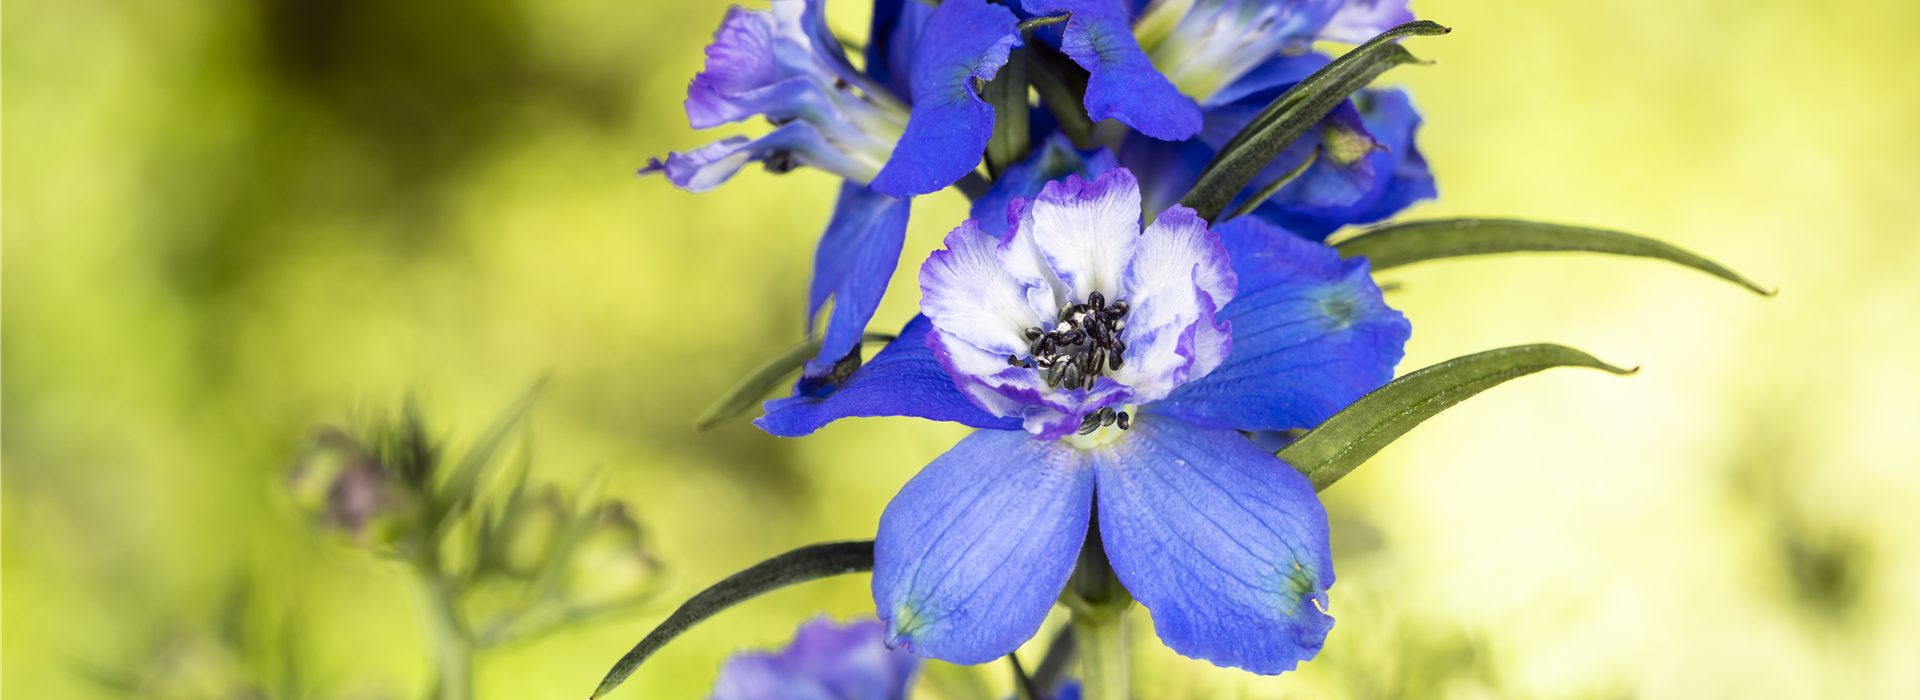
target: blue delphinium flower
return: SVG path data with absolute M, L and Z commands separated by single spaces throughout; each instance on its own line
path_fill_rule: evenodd
M 906 652 L 891 650 L 885 645 L 885 626 L 875 619 L 838 625 L 824 615 L 801 626 L 789 647 L 777 653 L 744 652 L 727 659 L 715 683 L 711 700 L 903 700 L 918 668 L 920 659 Z
M 1034 634 L 1067 581 L 1094 515 L 1115 576 L 1151 613 L 1162 641 L 1181 654 L 1261 673 L 1279 673 L 1316 654 L 1333 620 L 1323 610 L 1333 578 L 1325 515 L 1309 481 L 1238 432 L 1311 427 L 1390 378 L 1411 328 L 1402 315 L 1386 306 L 1364 260 L 1342 260 L 1334 251 L 1247 216 L 1212 230 L 1190 209 L 1174 206 L 1141 231 L 1141 194 L 1132 172 L 1117 167 L 1089 182 L 1075 174 L 1046 185 L 1034 199 L 1015 198 L 1005 214 L 1006 233 L 992 236 L 975 220 L 960 225 L 922 267 L 923 314 L 831 397 L 776 399 L 757 424 L 775 435 L 802 435 L 842 416 L 913 415 L 981 427 L 914 477 L 886 508 L 876 540 L 873 589 L 891 643 L 955 663 L 979 663 L 1007 653 Z
M 823 20 L 822 0 L 775 0 L 767 12 L 732 7 L 707 52 L 706 67 L 690 84 L 685 109 L 694 128 L 709 128 L 762 115 L 778 127 L 760 138 L 733 137 L 650 164 L 642 173 L 662 172 L 676 185 L 695 192 L 713 189 L 754 160 L 779 173 L 804 164 L 845 178 L 834 213 L 818 249 L 808 303 L 809 323 L 831 297 L 835 302 L 820 356 L 808 364 L 806 375 L 818 380 L 853 349 L 884 292 L 901 249 L 912 196 L 940 190 L 973 171 L 992 132 L 994 110 L 975 93 L 975 80 L 992 78 L 1021 40 L 1012 11 L 980 0 L 953 0 L 933 9 L 919 3 L 888 0 L 877 2 L 865 73 L 855 69 Z
M 1220 93 L 1246 93 L 1276 84 L 1271 75 L 1287 57 L 1305 52 L 1316 39 L 1359 43 L 1393 26 L 1414 19 L 1403 0 L 1156 0 L 1021 0 L 1022 11 L 1040 16 L 1068 12 L 1073 15 L 1056 36 L 1060 50 L 1090 72 L 1084 106 L 1093 120 L 1113 118 L 1150 137 L 1170 141 L 1187 140 L 1202 129 L 1202 107 L 1219 104 Z

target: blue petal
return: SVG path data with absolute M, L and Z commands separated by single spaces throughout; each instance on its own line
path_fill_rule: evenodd
M 1019 418 L 998 418 L 976 406 L 958 390 L 925 341 L 932 324 L 925 316 L 917 316 L 902 329 L 900 335 L 827 396 L 819 397 L 800 395 L 765 402 L 766 414 L 754 423 L 774 436 L 795 437 L 807 435 L 835 420 L 847 417 L 909 416 L 955 422 L 978 428 L 1018 430 L 1022 424 Z
M 1315 52 L 1301 54 L 1277 56 L 1260 65 L 1225 88 L 1212 95 L 1204 106 L 1210 109 L 1217 106 L 1233 103 L 1256 93 L 1301 81 L 1331 61 L 1328 56 Z
M 1317 655 L 1334 620 L 1323 612 L 1334 579 L 1326 515 L 1310 483 L 1293 469 L 1234 431 L 1202 429 L 1167 418 L 1148 416 L 1138 420 L 1122 439 L 1091 452 L 1095 466 L 1101 536 L 1114 572 L 1135 598 L 1150 610 L 1157 635 L 1170 648 L 1186 656 L 1263 674 L 1280 674 Z
M 1008 228 L 1007 211 L 1014 198 L 1036 198 L 1047 183 L 1074 173 L 1090 181 L 1116 167 L 1116 160 L 1110 151 L 1101 148 L 1090 151 L 1079 151 L 1063 134 L 1055 133 L 1049 137 L 1023 161 L 1007 168 L 986 193 L 972 204 L 970 216 L 977 221 L 980 229 L 996 237 L 1003 236 Z
M 902 100 L 911 104 L 913 95 L 910 83 L 914 54 L 924 27 L 934 8 L 914 0 L 875 0 L 868 45 L 865 49 L 867 71 L 874 81 L 884 86 Z
M 829 142 L 813 125 L 806 122 L 790 122 L 754 140 L 741 136 L 730 137 L 692 151 L 670 153 L 665 163 L 653 158 L 648 166 L 638 171 L 639 176 L 662 172 L 675 186 L 693 192 L 706 192 L 727 181 L 748 163 L 762 161 L 776 153 L 788 153 L 796 162 L 850 178 L 862 177 L 861 173 L 870 171 Z
M 1069 578 L 1087 532 L 1094 480 L 1085 454 L 1055 441 L 1033 439 L 1024 432 L 988 430 L 973 433 L 922 470 L 892 499 L 882 516 L 875 545 L 873 592 L 880 618 L 889 622 L 889 645 L 903 645 L 917 655 L 966 665 L 989 662 L 1012 651 L 1035 634 Z
M 940 190 L 974 170 L 992 133 L 994 110 L 975 93 L 973 79 L 990 80 L 1006 61 L 1010 50 L 1021 45 L 1016 18 L 1006 7 L 986 4 L 985 0 L 949 0 L 933 11 L 915 51 L 911 79 L 913 99 L 909 122 L 889 161 L 870 184 L 875 191 L 896 196 L 916 195 Z
M 1370 155 L 1374 181 L 1368 193 L 1350 205 L 1327 207 L 1292 206 L 1272 201 L 1254 211 L 1256 215 L 1300 236 L 1319 241 L 1343 226 L 1371 223 L 1391 217 L 1416 202 L 1434 198 L 1437 194 L 1432 175 L 1414 140 L 1421 119 L 1403 90 L 1387 90 L 1363 90 L 1353 98 L 1368 132 L 1385 150 Z
M 1154 66 L 1133 36 L 1130 9 L 1116 0 L 1027 0 L 1022 4 L 1031 13 L 1043 15 L 1071 12 L 1061 45 L 1062 51 L 1090 73 L 1084 105 L 1092 120 L 1115 119 L 1152 138 L 1171 141 L 1185 140 L 1200 132 L 1202 125 L 1200 108 L 1192 98 L 1182 94 Z
M 910 654 L 888 650 L 884 643 L 885 626 L 876 620 L 850 623 L 839 627 L 824 615 L 801 626 L 789 647 L 778 653 L 746 652 L 734 655 L 724 663 L 709 700 L 903 700 L 920 661 Z
M 1337 12 L 1319 34 L 1321 39 L 1353 44 L 1363 43 L 1397 25 L 1414 20 L 1415 16 L 1408 8 L 1408 0 L 1347 0 L 1345 6 Z
M 1178 203 L 1197 181 L 1198 176 L 1214 155 L 1214 150 L 1199 139 L 1175 142 L 1163 141 L 1137 135 L 1129 135 L 1122 147 L 1117 161 L 1139 177 L 1142 194 L 1142 209 L 1149 216 L 1154 216 Z
M 823 340 L 821 354 L 806 365 L 806 376 L 821 377 L 832 370 L 836 361 L 854 349 L 880 302 L 897 265 L 909 217 L 910 199 L 898 199 L 874 192 L 852 181 L 844 182 L 833 216 L 817 247 L 814 272 L 808 300 L 808 318 L 813 320 L 830 295 L 835 301 Z
M 1343 261 L 1331 247 L 1306 241 L 1253 217 L 1240 217 L 1216 229 L 1239 277 L 1239 294 L 1218 313 L 1233 329 L 1231 352 L 1223 364 L 1205 376 L 1182 385 L 1167 398 L 1148 407 L 1151 412 L 1176 417 L 1203 427 L 1254 431 L 1311 428 L 1347 404 L 1390 380 L 1412 330 L 1404 316 L 1386 305 L 1362 258 Z

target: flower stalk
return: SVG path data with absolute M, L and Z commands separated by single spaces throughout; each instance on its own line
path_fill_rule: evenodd
M 1072 612 L 1070 624 L 1080 659 L 1080 676 L 1084 700 L 1126 700 L 1130 697 L 1126 613 L 1133 603 L 1133 597 L 1114 575 L 1102 544 L 1096 508 L 1074 573 L 1061 599 Z
M 471 634 L 461 619 L 451 582 L 437 572 L 437 567 L 421 566 L 418 571 L 423 603 L 424 622 L 431 636 L 436 668 L 435 690 L 431 696 L 437 700 L 470 700 L 472 696 L 472 664 L 475 645 Z

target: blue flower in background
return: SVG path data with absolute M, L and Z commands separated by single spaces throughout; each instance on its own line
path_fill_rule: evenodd
M 1307 50 L 1318 39 L 1359 43 L 1393 26 L 1414 19 L 1403 0 L 1158 0 L 1021 0 L 1022 11 L 1034 15 L 1073 13 L 1063 29 L 1045 31 L 1063 52 L 1090 73 L 1084 105 L 1092 120 L 1115 119 L 1150 137 L 1168 141 L 1186 140 L 1202 130 L 1202 107 L 1220 104 L 1220 93 L 1246 93 L 1272 86 L 1275 64 Z
M 846 178 L 818 252 L 807 305 L 810 323 L 831 296 L 835 302 L 820 356 L 807 365 L 806 377 L 816 380 L 832 372 L 835 362 L 852 351 L 881 298 L 900 251 L 909 214 L 909 198 L 946 187 L 974 170 L 993 129 L 993 109 L 976 95 L 974 80 L 992 78 L 1021 41 L 1012 11 L 980 0 L 952 0 L 935 8 L 901 0 L 877 2 L 865 73 L 854 68 L 823 20 L 821 0 L 775 0 L 768 12 L 732 7 L 707 52 L 706 68 L 689 85 L 686 109 L 692 126 L 705 129 L 762 115 L 777 127 L 759 139 L 736 136 L 650 164 L 642 173 L 662 172 L 676 185 L 694 192 L 713 189 L 754 160 L 779 173 L 805 164 Z
M 1116 576 L 1151 612 L 1161 641 L 1184 655 L 1261 673 L 1280 673 L 1317 653 L 1333 620 L 1323 612 L 1333 577 L 1325 514 L 1309 481 L 1238 432 L 1310 427 L 1391 378 L 1411 326 L 1385 304 L 1363 260 L 1343 260 L 1333 251 L 1248 216 L 1212 230 L 1188 208 L 1170 207 L 1142 232 L 1140 190 L 1131 171 L 1117 167 L 1089 182 L 1076 174 L 1046 185 L 1034 199 L 1015 198 L 1005 213 L 1006 233 L 994 236 L 975 220 L 963 223 L 922 267 L 923 314 L 831 397 L 776 399 L 757 424 L 777 436 L 804 435 L 841 416 L 912 415 L 982 427 L 925 468 L 890 502 L 879 525 L 873 587 L 890 643 L 956 663 L 980 663 L 1008 653 L 1034 634 L 1067 581 L 1093 516 Z
M 842 626 L 823 616 L 801 626 L 790 645 L 779 653 L 747 652 L 734 655 L 725 662 L 715 683 L 711 700 L 903 700 L 918 668 L 919 659 L 906 652 L 889 650 L 885 643 L 885 626 L 878 621 L 853 622 Z

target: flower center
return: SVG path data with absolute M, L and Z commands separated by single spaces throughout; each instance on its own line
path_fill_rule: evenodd
M 1049 331 L 1036 326 L 1025 330 L 1025 337 L 1030 344 L 1028 356 L 1008 355 L 1008 362 L 1011 366 L 1030 368 L 1043 373 L 1046 383 L 1056 389 L 1093 388 L 1098 378 L 1123 367 L 1126 345 L 1120 336 L 1125 327 L 1128 304 L 1123 300 L 1115 300 L 1109 305 L 1098 291 L 1089 294 L 1084 303 L 1067 302 L 1059 310 L 1054 328 Z M 1085 435 L 1106 425 L 1118 424 L 1123 431 L 1129 427 L 1129 417 L 1126 412 L 1107 407 L 1084 418 L 1078 432 Z

